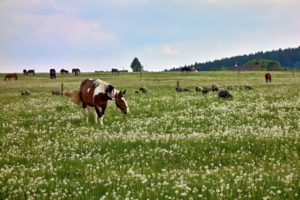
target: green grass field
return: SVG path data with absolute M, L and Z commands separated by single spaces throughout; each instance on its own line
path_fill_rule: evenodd
M 142 78 L 136 73 L 113 75 L 109 73 L 82 73 L 78 78 L 72 75 L 58 76 L 56 80 L 50 80 L 48 74 L 38 74 L 34 76 L 19 75 L 17 81 L 0 81 L 0 199 L 159 199 L 300 199 L 300 73 L 280 72 L 273 72 L 273 82 L 269 84 L 264 83 L 264 72 L 201 72 L 189 74 L 175 73 L 144 73 Z M 127 89 L 126 98 L 130 108 L 130 115 L 123 115 L 111 100 L 106 111 L 103 127 L 94 122 L 92 109 L 89 109 L 89 124 L 83 121 L 82 109 L 68 101 L 66 96 L 51 96 L 51 89 L 60 89 L 60 83 L 64 83 L 65 91 L 78 89 L 81 81 L 86 78 L 99 78 L 112 84 L 118 89 Z M 195 86 L 207 86 L 216 84 L 222 87 L 233 85 L 236 89 L 232 91 L 233 99 L 226 100 L 218 98 L 216 93 L 211 92 L 205 95 L 194 91 Z M 178 79 L 182 87 L 190 88 L 191 92 L 178 93 L 174 90 Z M 135 93 L 142 85 L 148 88 L 148 94 Z M 239 88 L 248 83 L 255 89 L 248 91 Z M 21 90 L 31 90 L 31 96 L 21 96 Z

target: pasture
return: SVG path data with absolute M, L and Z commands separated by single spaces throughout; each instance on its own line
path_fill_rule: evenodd
M 18 80 L 3 81 L 4 75 L 0 84 L 0 199 L 222 199 L 300 199 L 300 73 L 296 72 L 294 77 L 291 72 L 272 72 L 272 83 L 265 83 L 264 72 L 201 72 L 185 74 L 180 72 L 166 73 L 144 73 L 142 78 L 138 73 L 130 73 L 115 75 L 108 73 L 82 73 L 78 76 L 57 74 L 57 79 L 50 79 L 48 73 L 31 76 L 18 75 Z M 89 110 L 89 124 L 83 121 L 82 109 L 68 101 L 67 96 L 50 94 L 52 89 L 60 89 L 60 82 L 64 82 L 64 91 L 78 89 L 81 81 L 87 78 L 99 78 L 112 84 L 118 89 L 127 89 L 126 97 L 131 113 L 125 116 L 110 100 L 105 116 L 103 126 L 94 123 L 92 109 Z M 210 92 L 206 94 L 195 92 L 195 86 L 210 86 L 216 84 L 223 87 L 233 85 L 236 89 L 232 91 L 233 99 L 219 99 L 216 93 Z M 177 79 L 181 86 L 188 88 L 191 92 L 175 92 Z M 147 87 L 149 92 L 136 94 L 135 90 L 143 86 Z M 238 87 L 248 83 L 255 89 L 246 91 Z M 31 90 L 31 96 L 21 96 L 21 90 Z

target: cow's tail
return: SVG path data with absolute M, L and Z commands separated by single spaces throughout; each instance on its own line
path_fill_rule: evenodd
M 69 91 L 64 93 L 64 95 L 68 97 L 70 101 L 78 105 L 80 105 L 81 101 L 82 103 L 80 96 L 80 91 L 78 90 L 73 90 L 75 91 L 70 91 L 69 93 Z

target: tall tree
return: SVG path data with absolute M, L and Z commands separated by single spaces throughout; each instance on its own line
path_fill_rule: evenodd
M 143 70 L 143 67 L 137 57 L 135 57 L 132 62 L 131 65 L 131 69 L 135 72 L 141 71 L 140 72 Z

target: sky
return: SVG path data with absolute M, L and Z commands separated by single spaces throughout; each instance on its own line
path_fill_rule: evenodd
M 300 0 L 294 0 L 80 0 L 0 0 L 0 72 L 20 72 L 24 69 L 34 69 L 38 72 L 48 72 L 51 67 L 57 70 L 64 68 L 70 70 L 75 67 L 87 72 L 106 70 L 113 68 L 131 70 L 130 65 L 135 56 L 139 59 L 145 70 L 152 71 L 161 71 L 165 69 L 234 56 L 276 49 L 300 46 Z

